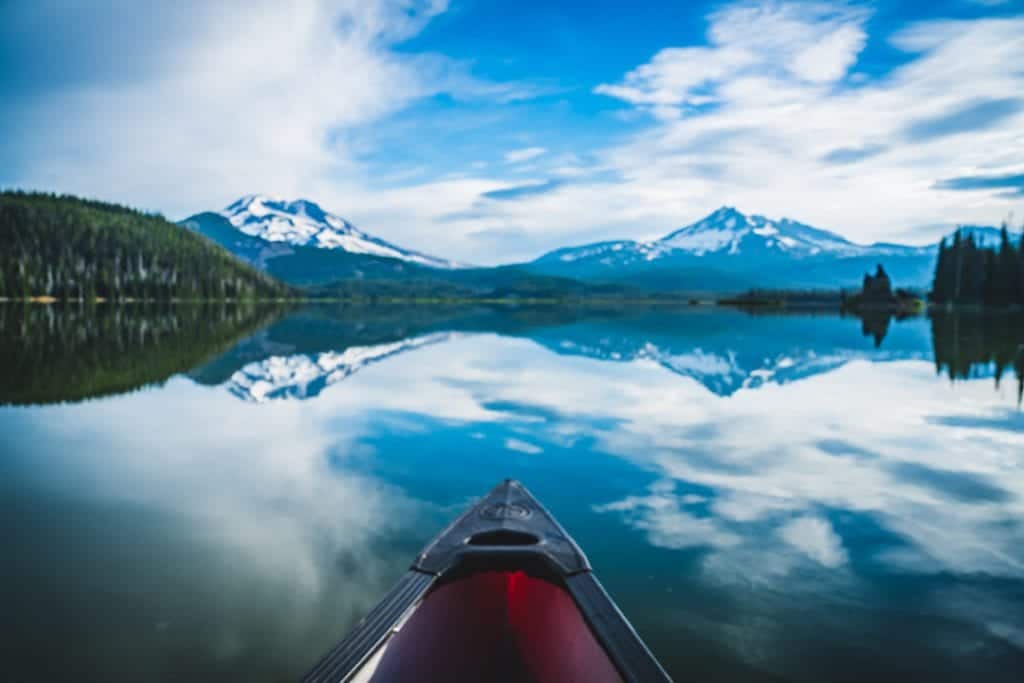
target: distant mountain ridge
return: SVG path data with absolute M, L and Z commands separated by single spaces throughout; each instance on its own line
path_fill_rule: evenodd
M 351 223 L 308 200 L 289 201 L 260 195 L 246 195 L 221 211 L 202 212 L 183 220 L 181 225 L 208 238 L 254 266 L 289 284 L 307 288 L 315 295 L 341 298 L 374 296 L 432 298 L 470 298 L 483 296 L 533 298 L 565 298 L 598 295 L 621 295 L 629 288 L 623 285 L 603 286 L 582 283 L 570 278 L 533 273 L 520 264 L 482 268 L 430 256 L 398 246 L 358 230 Z
M 308 200 L 285 200 L 249 194 L 220 211 L 191 216 L 182 224 L 209 237 L 248 262 L 289 283 L 304 286 L 322 286 L 345 281 L 365 281 L 358 291 L 375 288 L 374 282 L 390 281 L 389 294 L 413 281 L 423 290 L 480 292 L 499 291 L 513 278 L 533 291 L 578 293 L 598 285 L 644 292 L 736 292 L 749 289 L 830 289 L 858 287 L 865 273 L 883 263 L 897 287 L 928 288 L 933 277 L 937 252 L 936 246 L 914 246 L 891 243 L 857 244 L 836 233 L 786 218 L 776 220 L 724 206 L 696 222 L 651 241 L 617 240 L 556 249 L 530 262 L 492 268 L 468 268 L 456 262 L 407 249 L 358 230 L 351 223 Z M 997 229 L 965 225 L 982 243 L 999 238 Z
M 934 268 L 935 248 L 883 243 L 859 245 L 837 234 L 786 218 L 775 220 L 759 215 L 747 215 L 732 207 L 722 207 L 700 220 L 652 241 L 619 240 L 559 249 L 545 254 L 529 265 L 536 272 L 574 277 L 590 281 L 625 280 L 655 288 L 720 290 L 756 287 L 805 288 L 830 288 L 855 285 L 866 270 L 884 262 L 899 283 L 908 286 L 924 286 L 930 279 Z

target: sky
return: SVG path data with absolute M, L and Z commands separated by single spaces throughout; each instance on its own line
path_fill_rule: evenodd
M 659 237 L 724 205 L 774 218 L 789 217 L 862 241 L 933 242 L 957 224 L 992 224 L 1024 218 L 1024 0 L 669 2 L 442 0 L 184 0 L 138 3 L 125 0 L 0 0 L 0 186 L 71 193 L 129 204 L 179 220 L 199 211 L 221 209 L 246 193 L 310 199 L 372 233 L 403 246 L 466 262 L 486 264 L 528 260 L 556 247 L 607 239 Z

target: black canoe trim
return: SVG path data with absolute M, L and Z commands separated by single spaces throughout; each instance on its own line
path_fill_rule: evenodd
M 517 481 L 505 480 L 453 522 L 423 549 L 410 569 L 373 610 L 303 678 L 304 683 L 338 683 L 345 680 L 374 653 L 403 616 L 420 600 L 441 576 L 461 565 L 479 562 L 515 563 L 540 560 L 563 581 L 584 618 L 627 683 L 673 683 L 670 678 L 594 576 L 586 556 L 547 510 Z
M 586 620 L 626 681 L 632 683 L 662 682 L 667 681 L 671 683 L 671 679 L 612 600 L 592 572 L 586 572 L 566 578 L 566 584 Z
M 302 679 L 307 683 L 336 683 L 346 678 L 374 653 L 400 619 L 427 591 L 436 577 L 416 571 L 408 571 L 375 608 Z

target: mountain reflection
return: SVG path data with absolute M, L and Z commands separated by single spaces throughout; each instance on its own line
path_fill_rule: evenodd
M 256 402 L 311 399 L 364 368 L 429 345 L 446 343 L 462 334 L 496 334 L 527 339 L 561 356 L 579 356 L 609 362 L 652 362 L 670 372 L 697 381 L 715 395 L 725 396 L 771 384 L 782 384 L 833 371 L 854 360 L 877 362 L 933 358 L 937 369 L 955 380 L 994 376 L 997 387 L 1007 375 L 1015 375 L 1018 397 L 1024 390 L 1024 314 L 955 314 L 937 311 L 929 318 L 895 319 L 885 313 L 850 319 L 827 315 L 769 315 L 722 309 L 388 306 L 381 307 L 313 306 L 300 310 L 235 305 L 177 306 L 100 306 L 89 308 L 0 305 L 0 357 L 6 370 L 0 382 L 0 404 L 48 403 L 80 400 L 130 391 L 184 373 L 202 385 L 221 386 L 240 399 Z
M 610 362 L 652 362 L 675 374 L 693 379 L 716 395 L 728 396 L 742 389 L 753 389 L 768 383 L 784 383 L 835 369 L 855 359 L 877 361 L 926 358 L 929 352 L 927 337 L 909 328 L 894 336 L 880 349 L 856 331 L 856 322 L 831 316 L 764 316 L 729 310 L 595 309 L 525 308 L 508 309 L 479 307 L 443 309 L 417 310 L 418 317 L 403 316 L 402 311 L 314 308 L 286 317 L 243 342 L 207 366 L 195 369 L 189 376 L 202 383 L 223 386 L 244 400 L 308 399 L 366 366 L 424 346 L 446 342 L 461 334 L 497 334 L 528 339 L 559 355 L 580 356 Z

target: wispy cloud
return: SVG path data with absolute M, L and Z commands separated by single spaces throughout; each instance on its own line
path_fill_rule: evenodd
M 1013 98 L 999 98 L 969 102 L 949 112 L 945 112 L 937 116 L 911 122 L 905 129 L 906 137 L 913 142 L 925 141 L 963 133 L 972 133 L 981 132 L 1000 123 L 1021 111 L 1024 106 L 1024 100 Z
M 557 189 L 563 185 L 565 181 L 555 180 L 550 180 L 545 182 L 519 185 L 484 192 L 481 196 L 488 199 L 499 200 L 513 200 L 536 195 L 548 193 Z
M 866 145 L 868 146 L 857 148 L 838 148 L 830 151 L 823 156 L 822 160 L 828 163 L 841 164 L 855 163 L 878 155 L 884 152 L 887 148 L 883 145 Z
M 1024 191 L 1024 172 L 1000 175 L 983 175 L 963 176 L 941 180 L 934 184 L 935 189 L 948 190 L 959 190 L 963 191 L 972 190 L 1015 189 Z
M 504 160 L 508 163 L 520 163 L 535 159 L 545 154 L 548 150 L 543 147 L 529 147 L 525 148 L 512 150 L 504 154 Z

